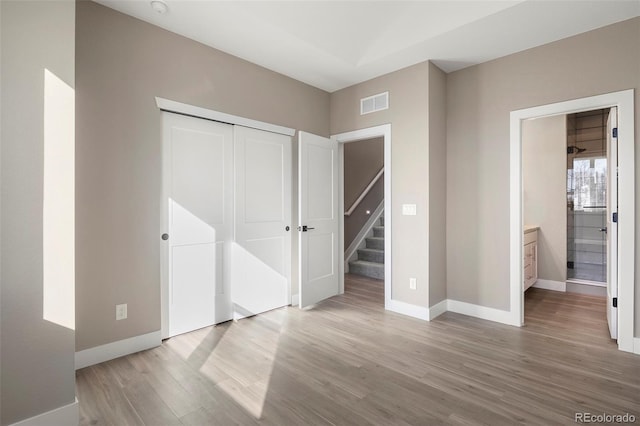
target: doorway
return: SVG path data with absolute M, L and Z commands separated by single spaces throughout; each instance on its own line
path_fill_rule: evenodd
M 344 189 L 345 175 L 344 171 L 345 163 L 345 144 L 358 141 L 371 140 L 382 137 L 383 143 L 383 159 L 384 169 L 378 178 L 383 181 L 384 197 L 383 205 L 376 211 L 370 212 L 368 216 L 372 222 L 380 222 L 374 217 L 378 214 L 383 215 L 383 222 L 385 226 L 377 232 L 382 232 L 384 267 L 384 303 L 385 309 L 391 309 L 392 277 L 392 231 L 392 211 L 391 207 L 392 203 L 391 180 L 392 173 L 391 168 L 391 125 L 387 124 L 374 127 L 338 134 L 331 137 L 339 143 L 339 188 L 341 192 L 339 199 L 340 207 L 340 248 L 339 269 L 343 272 L 340 277 L 340 289 L 343 294 L 345 285 L 344 281 L 345 261 L 345 219 L 344 212 L 348 211 L 353 205 L 345 206 L 345 193 Z M 353 245 L 349 251 L 357 250 L 357 245 Z
M 543 294 L 550 290 L 568 292 L 563 296 L 567 302 L 574 301 L 572 312 L 558 313 L 567 316 L 575 311 L 593 319 L 600 317 L 605 322 L 607 317 L 606 298 L 608 289 L 613 292 L 617 289 L 615 271 L 610 265 L 617 265 L 616 222 L 607 220 L 617 209 L 617 159 L 615 147 L 616 107 L 569 114 L 563 114 L 524 120 L 522 133 L 524 248 L 524 286 L 526 305 L 537 307 L 542 303 L 553 307 L 562 299 Z M 616 338 L 616 315 L 611 315 L 609 321 L 612 338 Z M 576 321 L 576 330 L 587 323 Z M 528 289 L 532 286 L 543 290 Z M 577 294 L 585 294 L 582 299 Z
M 615 218 L 619 237 L 615 244 L 619 255 L 614 269 L 617 273 L 616 281 L 608 284 L 614 289 L 608 288 L 607 307 L 610 325 L 614 317 L 617 323 L 618 349 L 633 352 L 634 328 L 634 293 L 635 273 L 634 269 L 635 249 L 634 239 L 635 233 L 635 210 L 634 141 L 634 96 L 633 89 L 520 110 L 511 112 L 510 193 L 510 280 L 511 324 L 520 325 L 524 324 L 523 261 L 523 201 L 522 134 L 523 122 L 528 119 L 575 113 L 598 109 L 616 107 L 618 118 L 617 132 L 618 166 L 618 207 Z M 607 220 L 615 220 L 612 214 Z
M 343 160 L 343 202 L 345 206 L 344 216 L 345 276 L 345 292 L 358 292 L 368 288 L 380 296 L 380 303 L 383 304 L 384 270 L 384 232 L 385 228 L 384 213 L 384 141 L 382 137 L 354 141 L 342 144 Z

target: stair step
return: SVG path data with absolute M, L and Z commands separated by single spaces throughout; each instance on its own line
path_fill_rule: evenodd
M 379 237 L 383 238 L 384 236 L 384 226 L 374 226 L 373 229 L 373 236 L 375 237 Z
M 356 274 L 366 276 L 371 278 L 380 279 L 384 279 L 384 265 L 379 263 L 365 261 L 361 260 L 356 260 L 358 261 L 349 262 L 349 273 Z
M 370 238 L 366 238 L 366 248 L 374 249 L 378 249 L 380 250 L 384 249 L 384 242 L 385 244 L 384 238 L 376 237 L 372 237 Z
M 380 263 L 384 264 L 384 250 L 374 249 L 370 249 L 366 248 L 357 250 L 358 254 L 358 260 L 362 260 L 371 262 Z

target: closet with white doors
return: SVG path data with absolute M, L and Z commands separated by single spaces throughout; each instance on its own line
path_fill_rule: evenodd
M 229 320 L 253 315 L 290 304 L 291 297 L 291 136 L 277 133 L 162 111 L 163 130 L 162 229 L 162 334 L 165 338 Z

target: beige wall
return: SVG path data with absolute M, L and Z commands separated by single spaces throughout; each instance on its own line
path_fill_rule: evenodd
M 367 140 L 352 142 L 344 144 L 344 202 L 345 210 L 349 209 L 384 165 L 384 138 L 375 138 Z M 350 216 L 344 216 L 344 247 L 348 247 L 369 218 L 365 211 L 373 212 L 384 199 L 384 180 L 382 176 Z
M 0 309 L 1 339 L 0 367 L 1 371 L 1 413 L 0 424 L 7 425 L 74 402 L 75 397 L 74 348 L 74 330 L 43 320 L 43 253 L 44 69 L 48 69 L 70 86 L 74 86 L 75 3 L 71 1 L 61 2 L 1 1 L 0 5 L 1 15 L 1 122 L 1 179 L 2 185 L 1 204 L 2 262 L 1 281 L 2 304 Z
M 567 138 L 566 115 L 555 116 L 524 121 L 522 127 L 523 208 L 524 225 L 536 225 L 540 227 L 538 234 L 538 275 L 540 279 L 564 282 L 567 276 L 567 197 L 566 193 L 567 177 L 566 156 Z
M 429 217 L 429 306 L 433 306 L 447 298 L 446 287 L 446 114 L 446 74 L 430 62 L 429 67 L 429 102 L 428 106 L 429 122 Z
M 429 87 L 430 69 L 428 61 L 340 90 L 331 94 L 331 133 L 333 134 L 390 123 L 392 127 L 391 179 L 392 189 L 392 223 L 387 225 L 392 227 L 392 299 L 424 307 L 429 307 L 429 217 L 428 213 L 429 179 Z M 390 109 L 361 116 L 359 112 L 359 99 L 389 90 Z M 417 204 L 417 216 L 405 216 L 401 214 L 403 204 Z M 417 278 L 417 290 L 409 290 L 409 277 Z
M 155 331 L 160 330 L 160 249 L 161 115 L 155 104 L 154 96 L 161 97 L 327 136 L 329 132 L 329 95 L 322 91 L 91 2 L 80 1 L 77 6 L 77 273 L 77 330 L 76 349 L 80 350 Z M 115 305 L 119 303 L 128 303 L 128 320 L 115 322 Z
M 509 115 L 514 110 L 632 88 L 636 89 L 636 141 L 640 130 L 640 48 L 640 17 L 452 73 L 447 76 L 447 290 L 448 298 L 504 310 L 509 310 Z M 636 182 L 636 206 L 640 206 L 640 182 Z M 636 289 L 636 306 L 640 306 L 640 289 Z M 640 330 L 640 317 L 636 314 L 636 330 Z M 636 150 L 636 162 L 640 165 L 640 150 Z M 636 254 L 636 265 L 640 265 L 640 250 Z

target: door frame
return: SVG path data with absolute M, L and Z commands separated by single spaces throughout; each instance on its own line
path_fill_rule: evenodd
M 511 111 L 510 116 L 510 324 L 518 326 L 524 325 L 523 258 L 523 187 L 522 164 L 522 124 L 523 120 L 548 116 L 561 115 L 604 108 L 617 107 L 618 115 L 618 220 L 618 349 L 624 351 L 633 352 L 634 348 L 635 232 L 635 156 L 634 152 L 635 134 L 634 89 L 621 91 L 550 104 Z
M 340 217 L 339 244 L 339 288 L 340 294 L 344 293 L 344 215 L 344 144 L 361 140 L 383 137 L 384 143 L 384 188 L 385 244 L 385 277 L 384 281 L 385 309 L 389 309 L 391 303 L 392 287 L 392 201 L 391 136 L 391 123 L 332 135 L 330 139 L 335 139 L 338 143 L 339 179 L 339 213 Z

